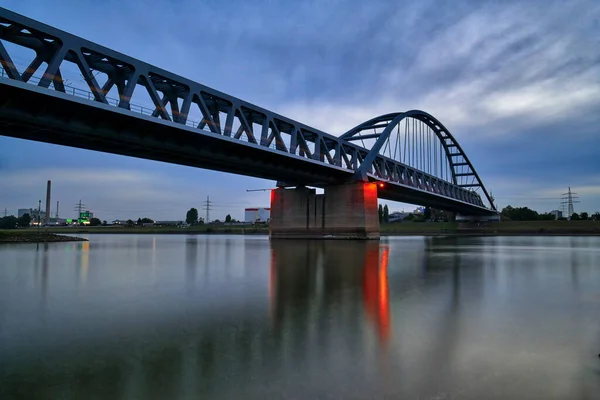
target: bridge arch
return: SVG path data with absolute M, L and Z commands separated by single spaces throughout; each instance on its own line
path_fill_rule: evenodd
M 482 190 L 492 209 L 496 210 L 493 197 L 488 192 L 470 160 L 456 139 L 440 121 L 430 114 L 421 110 L 410 110 L 410 111 L 385 114 L 371 119 L 360 124 L 341 135 L 340 139 L 348 142 L 359 141 L 364 143 L 365 139 L 375 140 L 355 174 L 356 179 L 367 181 L 368 175 L 379 157 L 386 157 L 380 152 L 387 146 L 391 148 L 391 139 L 395 130 L 400 131 L 400 127 L 404 123 L 406 137 L 410 137 L 409 121 L 418 121 L 431 130 L 430 134 L 434 135 L 439 143 L 434 145 L 439 148 L 445 159 L 438 162 L 446 162 L 448 170 L 448 179 L 445 180 L 459 187 L 472 190 Z M 420 132 L 412 132 L 414 140 L 420 133 L 423 141 L 422 127 Z M 418 166 L 407 164 L 407 165 L 418 168 Z

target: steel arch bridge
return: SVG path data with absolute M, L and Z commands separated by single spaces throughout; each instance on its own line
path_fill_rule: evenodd
M 442 123 L 428 113 L 418 110 L 382 115 L 361 124 L 340 136 L 332 135 L 81 38 L 0 7 L 0 134 L 8 136 L 179 164 L 275 180 L 286 185 L 307 185 L 319 187 L 353 181 L 379 181 L 378 197 L 434 207 L 472 215 L 492 215 L 497 213 L 492 198 L 462 148 Z

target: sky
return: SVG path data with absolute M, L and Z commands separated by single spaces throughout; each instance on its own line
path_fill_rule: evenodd
M 4 7 L 258 105 L 337 136 L 373 116 L 418 108 L 435 116 L 454 134 L 499 206 L 527 206 L 542 213 L 559 208 L 560 197 L 569 187 L 580 196 L 575 211 L 600 212 L 600 3 L 596 0 L 547 1 L 385 1 L 333 0 L 309 1 L 257 0 L 253 1 L 187 0 L 62 0 L 51 2 L 40 0 L 3 0 Z M 0 211 L 15 215 L 18 208 L 36 207 L 40 199 L 44 205 L 46 180 L 53 180 L 53 215 L 60 200 L 60 217 L 74 216 L 75 204 L 80 200 L 102 220 L 148 217 L 156 219 L 184 219 L 186 210 L 195 206 L 204 216 L 203 203 L 210 196 L 212 218 L 243 218 L 244 207 L 269 206 L 269 192 L 246 192 L 250 189 L 272 188 L 275 182 L 212 171 L 4 137 L 0 136 Z M 386 201 L 392 211 L 414 209 L 409 205 Z

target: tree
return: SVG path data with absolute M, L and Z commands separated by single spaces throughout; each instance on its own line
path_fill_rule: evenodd
M 432 211 L 430 207 L 426 207 L 424 211 L 424 216 L 425 220 L 430 220 L 432 216 Z
M 198 223 L 198 211 L 196 208 L 192 208 L 186 212 L 186 223 L 191 224 L 189 225 L 194 225 Z
M 22 227 L 26 227 L 30 226 L 31 221 L 31 217 L 27 212 L 20 217 L 18 219 L 18 226 Z
M 519 221 L 534 221 L 539 219 L 539 215 L 536 211 L 532 210 L 527 207 L 518 207 L 514 208 L 509 205 L 502 209 L 501 215 L 506 218 L 510 220 Z
M 90 225 L 93 226 L 100 226 L 102 223 L 100 219 L 95 217 L 90 219 Z
M 137 223 L 137 225 L 141 225 L 145 223 L 154 223 L 154 219 L 153 221 L 152 219 L 147 217 L 142 217 L 144 218 L 138 218 Z
M 555 220 L 556 218 L 555 214 L 549 213 L 544 213 L 538 215 L 539 220 Z
M 225 218 L 225 222 L 228 223 L 232 222 L 232 219 L 230 214 L 227 214 Z
M 389 209 L 387 204 L 386 204 L 383 209 L 383 220 L 385 223 L 389 222 Z
M 14 216 L 10 215 L 12 216 L 8 216 L 0 218 L 0 229 L 16 229 L 18 224 L 18 218 Z
M 108 225 L 106 220 L 105 219 L 102 223 L 102 226 L 107 226 Z
M 573 220 L 580 220 L 580 216 L 576 213 L 574 213 L 572 214 L 570 219 Z
M 582 212 L 580 215 L 580 219 L 583 220 L 588 220 L 589 218 L 589 214 L 586 212 Z
M 378 209 L 378 214 L 379 222 L 382 223 L 383 219 L 383 208 L 381 204 L 379 204 Z
M 129 218 L 126 222 L 127 226 L 134 226 L 134 221 L 130 219 Z
M 596 221 L 600 221 L 600 212 L 595 212 L 592 216 L 592 218 Z

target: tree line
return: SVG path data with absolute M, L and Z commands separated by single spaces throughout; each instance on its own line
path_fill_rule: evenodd
M 27 213 L 22 215 L 22 216 L 18 218 L 12 215 L 0 218 L 0 229 L 15 229 L 18 227 L 26 227 L 30 226 L 32 219 L 30 215 Z
M 505 219 L 516 221 L 528 221 L 551 220 L 557 219 L 554 213 L 540 213 L 527 207 L 513 207 L 509 205 L 502 209 L 501 216 Z M 600 220 L 600 212 L 596 212 L 591 215 L 586 212 L 581 212 L 580 214 L 576 213 L 572 214 L 570 220 Z M 566 217 L 561 217 L 557 220 L 566 220 Z
M 205 223 L 204 219 L 200 217 L 199 216 L 198 210 L 196 208 L 192 208 L 186 212 L 186 223 L 192 225 L 201 225 Z M 224 220 L 225 223 L 231 223 L 238 222 L 238 221 L 232 218 L 230 214 L 227 214 Z M 217 219 L 212 222 L 218 223 L 222 222 L 218 219 Z

